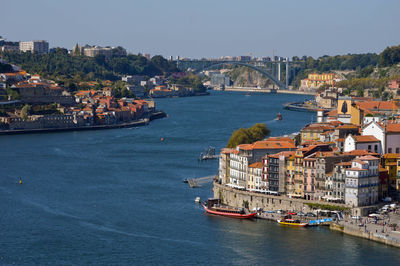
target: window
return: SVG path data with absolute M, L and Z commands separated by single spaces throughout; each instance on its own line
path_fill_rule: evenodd
M 377 152 L 378 152 L 378 145 L 374 145 L 374 151 Z
M 400 148 L 398 146 L 396 149 L 396 153 L 400 153 Z
M 368 145 L 368 151 L 371 151 L 371 145 Z
M 388 153 L 392 153 L 392 148 L 388 148 Z

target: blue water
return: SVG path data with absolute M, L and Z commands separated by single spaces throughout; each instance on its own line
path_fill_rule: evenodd
M 168 118 L 154 121 L 149 126 L 131 129 L 6 136 L 0 136 L 0 264 L 214 264 L 289 264 L 330 265 L 335 264 L 400 265 L 399 249 L 329 231 L 325 228 L 310 228 L 298 229 L 281 227 L 274 223 L 261 220 L 245 221 L 206 215 L 193 199 L 198 195 L 203 199 L 212 196 L 211 183 L 195 190 L 189 188 L 181 180 L 188 177 L 202 177 L 217 173 L 217 161 L 197 162 L 197 155 L 210 145 L 221 148 L 225 145 L 232 131 L 240 127 L 248 127 L 257 122 L 266 123 L 274 136 L 294 132 L 315 118 L 309 113 L 301 113 L 282 110 L 282 103 L 306 98 L 302 96 L 257 94 L 248 97 L 243 93 L 213 92 L 211 96 L 157 100 L 158 107 L 168 113 Z M 277 111 L 282 113 L 284 121 L 274 121 Z M 18 177 L 22 178 L 23 185 L 17 185 Z

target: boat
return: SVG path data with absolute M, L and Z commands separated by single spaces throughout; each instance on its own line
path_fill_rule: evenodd
M 251 96 L 250 92 L 247 92 L 245 96 Z
M 234 218 L 249 219 L 254 218 L 257 213 L 256 212 L 250 213 L 246 213 L 244 209 L 242 208 L 237 208 L 239 209 L 229 207 L 221 206 L 220 201 L 219 199 L 209 199 L 203 204 L 202 202 L 202 207 L 204 208 L 207 213 L 217 215 L 225 216 Z
M 215 148 L 210 146 L 204 153 L 201 153 L 198 160 L 200 161 L 212 159 L 216 159 L 220 156 L 217 154 L 215 154 Z
M 282 116 L 281 113 L 278 113 L 276 118 L 274 119 L 278 121 L 282 120 Z
M 278 219 L 277 222 L 281 225 L 285 225 L 297 227 L 303 227 L 307 226 L 307 223 L 303 222 L 299 221 L 301 220 L 287 219 Z
M 196 197 L 195 200 L 196 203 L 200 203 L 201 201 L 200 202 L 200 197 Z
M 188 179 L 184 178 L 186 179 L 183 179 L 183 183 L 188 183 Z

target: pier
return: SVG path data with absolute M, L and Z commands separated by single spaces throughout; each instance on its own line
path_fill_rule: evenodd
M 215 178 L 215 175 L 211 175 L 209 176 L 198 178 L 192 179 L 188 179 L 188 183 L 190 188 L 195 188 L 200 187 L 204 184 L 212 182 Z

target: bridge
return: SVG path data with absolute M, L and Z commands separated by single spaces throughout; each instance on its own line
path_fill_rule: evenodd
M 190 60 L 186 59 L 180 60 L 179 59 L 175 61 L 177 66 L 180 70 L 185 71 L 191 70 L 195 73 L 199 73 L 205 70 L 220 67 L 226 65 L 235 65 L 244 66 L 259 72 L 264 75 L 274 83 L 280 89 L 288 89 L 290 81 L 294 78 L 297 73 L 304 67 L 304 62 L 299 61 L 295 61 L 289 62 L 288 57 L 283 61 L 263 61 L 251 60 L 245 61 L 223 60 Z M 281 67 L 282 64 L 285 64 L 286 68 L 284 72 L 285 74 L 285 85 L 281 79 L 282 74 Z

